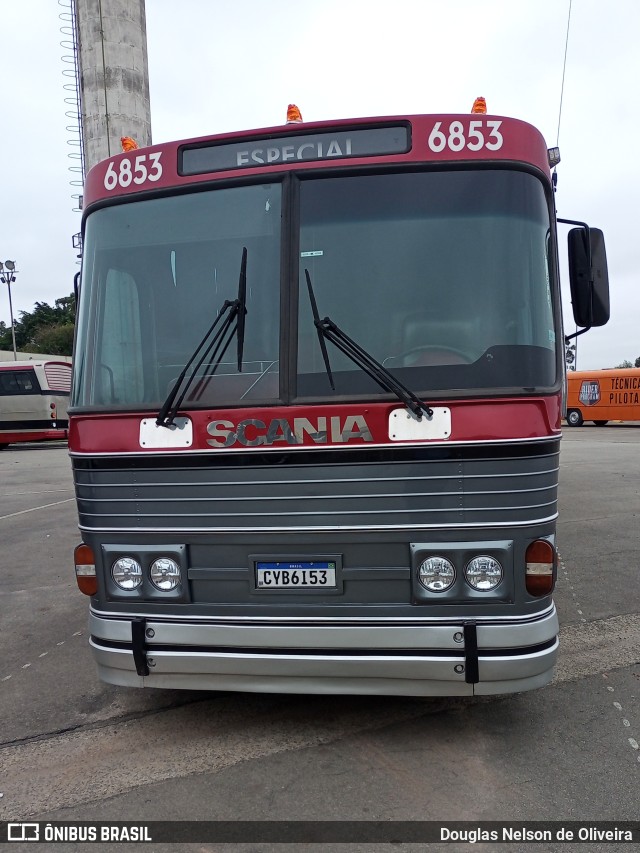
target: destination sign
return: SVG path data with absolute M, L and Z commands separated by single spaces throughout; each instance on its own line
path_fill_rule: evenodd
M 228 170 L 266 166 L 277 166 L 289 163 L 333 160 L 405 153 L 409 150 L 409 135 L 407 126 L 394 126 L 363 129 L 333 130 L 327 132 L 246 139 L 238 142 L 182 148 L 181 153 L 182 161 L 180 171 L 182 175 L 193 175 Z

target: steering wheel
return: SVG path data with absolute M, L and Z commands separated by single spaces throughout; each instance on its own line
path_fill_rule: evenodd
M 471 364 L 473 360 L 464 352 L 452 347 L 437 345 L 422 345 L 411 349 L 400 356 L 405 366 L 436 365 L 463 364 Z

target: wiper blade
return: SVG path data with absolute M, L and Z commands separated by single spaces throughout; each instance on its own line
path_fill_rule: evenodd
M 350 337 L 333 321 L 328 316 L 320 320 L 309 272 L 305 268 L 305 273 L 314 320 L 314 324 L 318 332 L 320 346 L 331 387 L 335 390 L 335 386 L 326 348 L 325 339 L 329 341 L 384 389 L 396 395 L 413 414 L 420 420 L 424 412 L 429 418 L 433 416 L 433 409 L 419 398 L 356 342 Z
M 326 345 L 323 331 L 321 327 L 322 322 L 319 317 L 319 314 L 310 276 L 308 269 L 305 269 L 305 273 L 308 289 L 314 321 L 317 331 L 319 343 L 325 366 L 332 390 L 335 390 L 335 386 Z
M 237 366 L 238 372 L 242 372 L 242 366 L 244 345 L 245 333 L 245 317 L 247 312 L 246 305 L 246 280 L 247 254 L 247 248 L 243 247 L 241 266 L 238 286 L 237 307 Z
M 160 410 L 156 419 L 156 424 L 168 428 L 172 426 L 176 415 L 195 377 L 207 357 L 212 352 L 211 359 L 218 358 L 216 368 L 221 361 L 233 337 L 237 324 L 228 336 L 229 329 L 234 319 L 233 307 L 236 303 L 227 299 L 218 313 L 216 319 L 198 345 L 182 370 Z M 201 358 L 187 378 L 188 371 L 195 360 L 202 353 Z M 221 326 L 212 338 L 208 346 L 205 345 L 220 322 L 223 321 Z
M 207 358 L 208 362 L 206 369 L 210 375 L 215 374 L 233 338 L 237 334 L 238 351 L 237 356 L 238 372 L 242 371 L 242 363 L 245 331 L 246 301 L 246 275 L 247 247 L 243 248 L 238 290 L 238 297 L 234 300 L 225 300 L 214 321 L 200 341 L 178 377 L 162 406 L 155 421 L 158 426 L 171 427 L 188 391 Z M 201 356 L 193 369 L 188 371 L 199 356 Z

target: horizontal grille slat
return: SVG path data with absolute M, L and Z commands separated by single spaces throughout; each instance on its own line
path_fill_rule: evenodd
M 355 464 L 297 464 L 294 458 L 286 464 L 260 464 L 216 467 L 216 456 L 208 457 L 207 464 L 185 465 L 177 454 L 168 465 L 167 457 L 158 457 L 156 468 L 151 463 L 129 469 L 103 461 L 90 466 L 73 463 L 81 526 L 90 529 L 165 529 L 169 530 L 288 529 L 384 526 L 444 526 L 526 524 L 556 515 L 560 448 L 555 449 L 526 454 L 490 457 L 485 450 L 481 458 L 428 458 L 408 462 L 401 459 Z

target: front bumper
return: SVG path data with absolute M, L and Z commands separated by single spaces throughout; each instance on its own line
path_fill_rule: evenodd
M 357 619 L 180 618 L 126 616 L 92 610 L 90 618 L 91 645 L 102 681 L 124 686 L 283 693 L 369 694 L 428 696 L 468 696 L 521 692 L 542 686 L 551 680 L 558 650 L 558 618 L 553 604 L 537 614 L 521 617 L 495 617 L 483 619 Z

